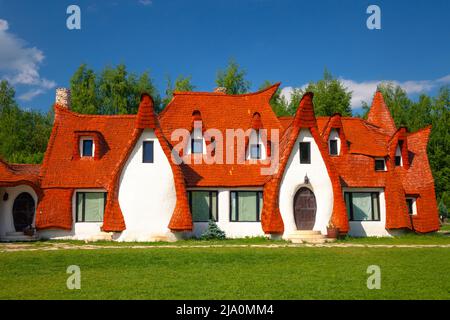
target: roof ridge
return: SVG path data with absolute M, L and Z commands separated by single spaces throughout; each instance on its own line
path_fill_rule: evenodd
M 281 82 L 278 82 L 274 84 L 258 91 L 241 94 L 226 94 L 219 92 L 215 92 L 193 91 L 177 91 L 173 92 L 173 96 L 180 95 L 201 95 L 210 96 L 231 97 L 241 97 L 257 95 L 261 94 L 267 91 L 269 91 L 275 88 L 278 88 L 281 84 Z
M 63 113 L 67 113 L 73 116 L 84 118 L 115 118 L 122 119 L 120 118 L 130 119 L 134 118 L 138 115 L 136 114 L 124 114 L 110 115 L 90 114 L 84 114 L 73 111 L 68 109 L 68 108 L 55 104 L 54 107 L 55 111 Z

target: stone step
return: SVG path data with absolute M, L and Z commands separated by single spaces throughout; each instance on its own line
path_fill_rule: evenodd
M 321 239 L 326 237 L 320 234 L 311 234 L 301 235 L 295 234 L 291 234 L 290 233 L 289 238 L 304 239 Z
M 296 230 L 292 232 L 292 234 L 301 235 L 321 235 L 321 232 L 320 231 L 308 230 Z

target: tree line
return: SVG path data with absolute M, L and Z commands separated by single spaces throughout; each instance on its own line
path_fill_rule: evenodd
M 141 92 L 148 92 L 154 97 L 155 108 L 158 112 L 164 109 L 173 97 L 174 91 L 192 91 L 196 88 L 191 77 L 181 75 L 173 80 L 167 76 L 163 97 L 158 91 L 149 73 L 145 72 L 139 75 L 128 71 L 125 65 L 121 64 L 114 67 L 108 66 L 98 73 L 83 63 L 75 72 L 69 81 L 72 94 L 72 111 L 88 114 L 133 114 L 137 112 Z M 378 88 L 382 93 L 398 128 L 405 125 L 412 132 L 429 125 L 433 126 L 428 147 L 429 160 L 435 180 L 437 197 L 441 204 L 450 207 L 450 89 L 448 85 L 441 88 L 436 96 L 422 95 L 414 102 L 400 86 L 389 83 L 382 83 Z M 14 88 L 4 79 L 0 84 L 0 156 L 12 163 L 41 163 L 45 151 L 53 122 L 53 111 L 51 107 L 48 113 L 21 109 L 16 102 Z M 279 88 L 270 101 L 275 113 L 279 116 L 294 115 L 303 94 L 308 91 L 314 92 L 314 107 L 317 116 L 328 116 L 338 113 L 344 116 L 352 116 L 351 100 L 352 93 L 341 81 L 325 70 L 323 78 L 315 82 L 310 82 L 305 88 L 293 89 L 288 101 Z M 226 88 L 226 94 L 241 94 L 249 92 L 251 84 L 246 78 L 247 74 L 235 61 L 230 61 L 226 68 L 217 72 L 215 81 L 217 86 Z M 363 114 L 358 116 L 366 117 L 370 107 L 369 102 L 363 102 Z M 263 89 L 273 84 L 269 81 L 264 81 L 258 89 Z

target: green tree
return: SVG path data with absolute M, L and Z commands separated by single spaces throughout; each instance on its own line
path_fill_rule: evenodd
M 250 82 L 245 79 L 246 71 L 240 68 L 240 67 L 234 60 L 230 60 L 229 64 L 225 70 L 219 70 L 217 74 L 216 81 L 217 86 L 226 88 L 226 94 L 243 94 L 248 92 L 250 88 Z
M 76 112 L 87 114 L 99 114 L 99 106 L 98 93 L 96 79 L 96 75 L 93 70 L 88 68 L 86 64 L 82 64 L 76 71 L 72 77 L 70 81 L 70 85 L 72 97 L 72 110 Z
M 192 84 L 192 80 L 190 76 L 185 77 L 181 75 L 176 78 L 174 85 L 172 82 L 170 77 L 167 77 L 167 84 L 166 88 L 165 93 L 166 94 L 162 102 L 163 108 L 165 108 L 172 99 L 173 98 L 173 94 L 175 91 L 184 92 L 189 92 L 195 90 L 195 86 Z
M 158 110 L 161 103 L 161 99 L 147 71 L 138 76 L 133 73 L 129 73 L 124 64 L 120 64 L 115 67 L 107 66 L 98 75 L 84 64 L 82 64 L 73 75 L 71 79 L 72 103 L 72 109 L 77 112 L 89 114 L 132 114 L 136 113 L 139 105 L 141 93 L 146 92 L 152 95 L 155 103 L 155 109 Z
M 52 128 L 53 118 L 51 113 L 43 114 L 39 112 L 22 110 L 19 108 L 15 100 L 15 89 L 7 82 L 3 80 L 0 84 L 0 156 L 9 162 L 16 163 L 41 163 Z
M 314 92 L 314 107 L 316 116 L 330 116 L 335 113 L 339 113 L 344 116 L 352 116 L 352 111 L 350 105 L 352 95 L 342 83 L 339 79 L 333 77 L 332 74 L 325 69 L 322 79 L 316 82 L 310 82 L 307 87 L 300 92 Z
M 286 100 L 282 94 L 281 96 L 281 90 L 279 87 L 276 92 L 274 94 L 270 101 L 270 104 L 273 110 L 277 116 L 286 116 L 291 115 L 291 114 L 288 109 L 288 104 Z M 267 80 L 265 80 L 261 86 L 260 85 L 259 90 L 263 90 L 273 85 L 273 83 Z

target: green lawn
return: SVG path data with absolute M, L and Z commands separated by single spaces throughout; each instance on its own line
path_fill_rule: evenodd
M 440 230 L 445 231 L 450 231 L 450 224 L 449 223 L 442 225 L 442 226 Z
M 315 248 L 299 247 L 295 248 L 171 248 L 74 250 L 8 252 L 0 253 L 0 299 L 290 299 L 450 299 L 450 248 Z M 366 286 L 367 275 L 366 270 L 369 265 L 380 265 L 382 274 L 381 290 L 368 290 Z M 81 290 L 67 290 L 66 285 L 66 268 L 70 265 L 78 265 L 81 269 Z

